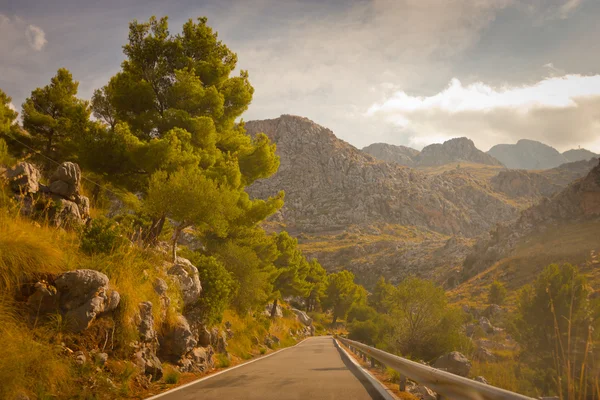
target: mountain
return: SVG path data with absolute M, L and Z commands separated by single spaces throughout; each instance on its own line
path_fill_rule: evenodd
M 414 165 L 416 156 L 421 152 L 410 147 L 394 145 L 383 143 L 374 143 L 364 148 L 361 150 L 380 160 L 384 161 L 397 163 L 401 165 L 410 166 Z
M 245 122 L 246 129 L 252 136 L 262 131 L 276 144 L 281 163 L 278 172 L 270 178 L 257 181 L 247 190 L 253 198 L 266 198 L 283 189 L 286 195 L 285 205 L 269 222 L 267 228 L 274 231 L 285 229 L 298 239 L 301 247 L 308 256 L 317 258 L 330 271 L 343 267 L 356 273 L 361 283 L 373 283 L 382 274 L 396 281 L 410 272 L 432 278 L 440 271 L 458 267 L 470 249 L 474 237 L 488 231 L 499 222 L 512 220 L 518 215 L 520 207 L 494 191 L 487 182 L 463 169 L 452 168 L 433 174 L 378 160 L 337 138 L 330 130 L 302 117 L 284 115 L 275 119 Z
M 380 160 L 398 163 L 398 164 L 413 167 L 423 167 L 438 166 L 458 162 L 463 162 L 497 166 L 503 165 L 500 161 L 476 148 L 473 142 L 467 138 L 464 137 L 451 139 L 441 144 L 437 143 L 426 146 L 421 152 L 411 148 L 403 146 L 398 146 L 380 143 L 373 144 L 362 149 L 365 152 Z
M 454 162 L 468 162 L 488 165 L 501 166 L 502 164 L 500 161 L 476 148 L 472 140 L 464 137 L 451 139 L 441 144 L 434 144 L 424 147 L 422 151 L 415 157 L 415 166 L 431 166 L 442 165 Z
M 553 168 L 570 161 L 567 157 L 562 154 L 552 147 L 537 141 L 523 139 L 514 144 L 501 144 L 493 146 L 487 153 L 499 160 L 508 168 L 513 169 L 518 169 L 537 170 Z
M 582 161 L 586 161 L 594 158 L 598 158 L 599 155 L 588 150 L 584 149 L 572 149 L 562 153 L 565 158 L 571 162 Z
M 305 118 L 287 115 L 270 120 L 247 122 L 245 126 L 250 135 L 263 131 L 277 146 L 277 152 L 281 159 L 280 169 L 273 177 L 256 182 L 249 190 L 250 195 L 262 198 L 273 195 L 283 188 L 286 194 L 286 203 L 281 212 L 281 216 L 289 230 L 301 232 L 323 232 L 347 228 L 351 225 L 386 223 L 420 227 L 445 234 L 458 234 L 471 237 L 487 231 L 497 222 L 511 219 L 517 215 L 517 208 L 503 201 L 484 184 L 468 174 L 453 170 L 437 175 L 431 175 L 395 164 L 379 161 L 338 138 L 329 130 Z

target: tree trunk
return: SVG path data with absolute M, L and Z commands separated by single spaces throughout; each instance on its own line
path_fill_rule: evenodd
M 275 298 L 271 311 L 271 318 L 275 318 L 277 312 L 277 308 L 278 300 L 279 299 Z
M 337 317 L 338 318 L 336 314 L 334 312 L 333 316 L 332 325 L 335 325 L 337 321 Z
M 173 236 L 172 245 L 172 253 L 173 261 L 175 264 L 177 257 L 177 246 L 180 235 L 185 226 L 183 222 L 182 223 L 176 226 L 175 229 Z
M 159 236 L 162 231 L 166 218 L 166 216 L 164 215 L 159 218 L 153 220 L 151 227 L 150 227 L 146 236 L 146 243 L 150 245 L 156 245 Z

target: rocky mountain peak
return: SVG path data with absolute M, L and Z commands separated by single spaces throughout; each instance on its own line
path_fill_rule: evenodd
M 476 148 L 473 141 L 465 137 L 454 138 L 447 141 L 442 144 L 433 144 L 425 147 L 416 158 L 416 164 L 420 166 L 426 166 L 441 165 L 453 162 L 460 162 L 460 161 L 477 163 L 489 165 L 503 165 L 500 161 Z
M 380 160 L 390 162 L 394 162 L 401 165 L 410 166 L 414 165 L 416 156 L 420 153 L 418 150 L 405 146 L 399 145 L 394 145 L 383 143 L 374 143 L 364 148 L 361 150 Z

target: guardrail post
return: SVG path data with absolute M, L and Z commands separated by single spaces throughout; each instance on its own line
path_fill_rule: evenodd
M 375 358 L 371 357 L 370 358 L 371 364 L 371 368 L 375 368 L 376 364 L 376 362 Z
M 400 377 L 399 386 L 399 390 L 403 392 L 406 391 L 406 384 L 407 380 L 405 376 L 401 375 Z

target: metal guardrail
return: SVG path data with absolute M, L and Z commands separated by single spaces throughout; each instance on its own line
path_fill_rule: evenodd
M 375 360 L 386 366 L 395 370 L 401 375 L 401 391 L 407 378 L 427 387 L 436 392 L 442 399 L 493 400 L 534 400 L 532 398 L 482 383 L 441 370 L 412 361 L 397 356 L 352 340 L 336 336 L 336 339 L 343 343 L 353 351 L 357 350 L 362 353 L 364 358 L 370 358 L 373 366 Z

